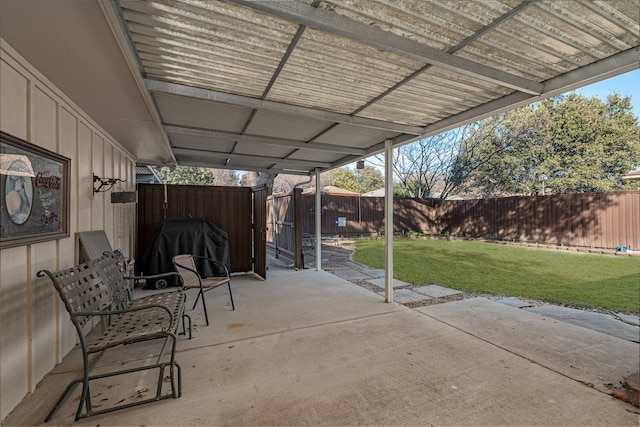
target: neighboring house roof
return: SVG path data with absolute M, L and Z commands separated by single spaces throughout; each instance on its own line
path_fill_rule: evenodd
M 384 197 L 385 195 L 385 189 L 384 187 L 376 190 L 375 190 L 362 194 L 362 196 L 369 197 Z
M 640 180 L 640 170 L 632 172 L 622 175 L 621 178 L 627 180 Z
M 162 184 L 162 182 L 158 175 L 155 172 L 152 167 L 148 166 L 136 166 L 136 183 L 158 183 Z
M 333 186 L 326 186 L 321 189 L 321 195 L 342 196 L 358 196 L 358 193 Z M 308 195 L 315 194 L 315 187 L 305 189 L 302 193 L 304 195 Z
M 459 194 L 447 197 L 447 200 L 471 200 L 480 199 L 483 197 L 479 195 L 471 193 L 461 193 L 463 194 Z

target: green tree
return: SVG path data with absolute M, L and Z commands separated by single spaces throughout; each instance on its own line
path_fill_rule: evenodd
M 487 119 L 480 124 L 479 131 L 489 133 L 490 137 L 483 142 L 477 155 L 493 153 L 490 160 L 477 168 L 466 183 L 467 189 L 473 189 L 487 196 L 517 193 L 535 194 L 540 192 L 543 185 L 555 194 L 617 190 L 631 188 L 631 184 L 621 179 L 622 175 L 640 166 L 640 130 L 637 117 L 633 114 L 630 98 L 615 94 L 609 95 L 605 102 L 596 97 L 589 98 L 575 94 L 553 98 Z
M 367 165 L 363 169 L 357 170 L 356 168 L 356 182 L 359 183 L 359 188 L 361 193 L 365 193 L 379 189 L 384 187 L 384 176 L 380 170 L 372 166 Z
M 348 168 L 338 168 L 330 171 L 326 174 L 330 181 L 330 185 L 347 190 L 355 192 L 359 191 L 358 190 L 358 185 L 357 181 L 356 176 L 352 170 Z
M 406 187 L 402 184 L 398 182 L 394 182 L 393 187 L 393 196 L 396 197 L 408 197 L 406 193 Z
M 169 184 L 188 185 L 214 185 L 215 178 L 213 170 L 208 168 L 185 166 L 178 166 L 172 170 L 168 167 L 156 168 L 156 170 L 163 183 Z
M 328 180 L 330 185 L 347 190 L 355 192 L 366 193 L 384 187 L 384 178 L 381 171 L 375 167 L 366 165 L 363 169 L 356 169 L 342 168 L 334 169 L 324 174 Z

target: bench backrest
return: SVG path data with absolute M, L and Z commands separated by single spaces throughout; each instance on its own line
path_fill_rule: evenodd
M 91 261 L 90 264 L 97 275 L 103 278 L 103 282 L 109 289 L 112 295 L 114 304 L 113 309 L 126 309 L 129 305 L 133 298 L 133 293 L 132 280 L 126 279 L 127 271 L 126 260 L 120 251 L 116 251 L 111 253 L 106 252 L 101 256 Z
M 37 273 L 38 277 L 42 277 L 46 274 L 51 280 L 71 317 L 72 321 L 80 333 L 83 326 L 93 318 L 93 316 L 78 316 L 77 313 L 88 312 L 97 312 L 110 309 L 114 300 L 113 295 L 109 287 L 105 285 L 103 278 L 96 274 L 95 269 L 88 263 L 84 263 L 77 266 L 61 271 L 53 273 L 47 270 L 42 270 Z

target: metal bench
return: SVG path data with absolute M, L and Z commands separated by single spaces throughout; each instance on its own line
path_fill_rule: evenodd
M 83 358 L 83 374 L 69 384 L 47 416 L 44 422 L 48 422 L 78 383 L 83 385 L 75 420 L 169 398 L 178 398 L 181 394 L 181 369 L 175 358 L 176 334 L 181 319 L 186 334 L 185 320 L 189 320 L 189 334 L 191 338 L 191 320 L 185 313 L 185 295 L 182 289 L 168 292 L 163 292 L 137 299 L 132 299 L 132 277 L 127 277 L 124 257 L 117 253 L 107 253 L 100 257 L 68 269 L 57 272 L 42 270 L 37 273 L 38 277 L 49 276 L 66 308 L 76 329 Z M 152 369 L 158 369 L 158 378 L 155 396 L 98 410 L 92 406 L 90 381 Z M 127 344 L 147 342 L 152 340 L 163 340 L 162 347 L 155 362 L 132 368 L 118 368 L 112 371 L 91 375 L 92 369 L 107 349 Z M 101 330 L 99 334 L 91 333 L 85 335 L 85 327 L 96 319 L 100 319 Z M 163 393 L 164 377 L 167 370 L 170 387 L 169 393 Z M 136 347 L 130 346 L 134 353 Z

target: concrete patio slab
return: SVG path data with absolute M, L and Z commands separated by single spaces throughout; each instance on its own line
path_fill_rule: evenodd
M 385 271 L 380 269 L 363 269 L 362 272 L 372 278 L 380 278 L 385 276 Z
M 567 307 L 563 307 L 550 305 L 539 305 L 525 308 L 525 310 L 533 313 L 559 320 L 579 326 L 586 327 L 592 330 L 604 333 L 613 336 L 635 342 L 640 344 L 640 327 L 625 323 L 618 319 L 610 315 L 602 313 L 580 310 Z
M 398 289 L 393 291 L 393 301 L 400 304 L 404 304 L 423 301 L 429 299 L 433 298 L 414 292 L 409 289 Z M 384 291 L 376 293 L 384 298 Z
M 382 289 L 386 288 L 385 287 L 385 279 L 383 278 L 380 278 L 376 279 L 368 280 L 366 281 Z M 393 281 L 393 286 L 394 290 L 396 288 L 410 286 L 410 284 L 399 280 L 394 278 Z
M 508 298 L 501 298 L 496 300 L 497 302 L 516 308 L 521 308 L 530 307 L 533 305 L 529 302 L 518 298 L 510 297 L 506 297 Z
M 379 295 L 327 273 L 310 270 L 295 271 L 270 267 L 266 282 L 251 276 L 235 276 L 232 281 L 236 311 L 231 311 L 223 287 L 206 294 L 211 324 L 205 327 L 200 306 L 190 311 L 195 323 L 194 339 L 179 338 L 177 358 L 182 367 L 183 397 L 170 399 L 73 422 L 78 389 L 63 405 L 50 424 L 61 425 L 491 425 L 638 425 L 637 409 L 584 382 L 584 378 L 602 377 L 601 382 L 611 381 L 628 368 L 626 355 L 639 346 L 571 325 L 571 335 L 553 321 L 490 301 L 468 300 L 425 307 L 418 311 L 396 304 L 386 304 Z M 41 425 L 46 412 L 79 366 L 78 353 L 72 351 L 4 421 L 3 425 Z M 103 406 L 123 398 L 132 399 L 149 388 L 146 376 L 130 375 L 97 387 L 95 402 Z M 131 363 L 148 356 L 144 348 L 133 357 L 126 347 L 110 350 L 101 363 Z M 519 334 L 505 333 L 515 327 Z
M 454 295 L 462 294 L 461 291 L 448 288 L 437 285 L 428 285 L 426 286 L 422 286 L 413 288 L 413 291 L 433 298 L 437 298 Z
M 331 273 L 341 278 L 348 280 L 366 280 L 372 277 L 360 271 L 354 270 L 335 270 Z
M 631 325 L 638 326 L 640 326 L 640 316 L 636 315 L 632 315 L 623 313 L 616 313 L 617 318 L 618 317 L 623 321 Z
M 638 370 L 640 363 L 640 345 L 632 342 L 517 308 L 512 307 L 484 298 L 474 298 L 455 302 L 418 308 L 416 310 L 480 339 L 491 343 L 541 366 L 605 393 L 611 392 L 612 386 L 618 386 L 620 381 Z
M 593 311 L 575 309 L 573 308 L 541 303 L 536 303 L 516 298 L 510 297 L 496 300 L 496 302 L 562 321 L 627 340 L 635 342 L 640 342 L 640 326 L 636 316 L 621 314 L 612 315 Z

